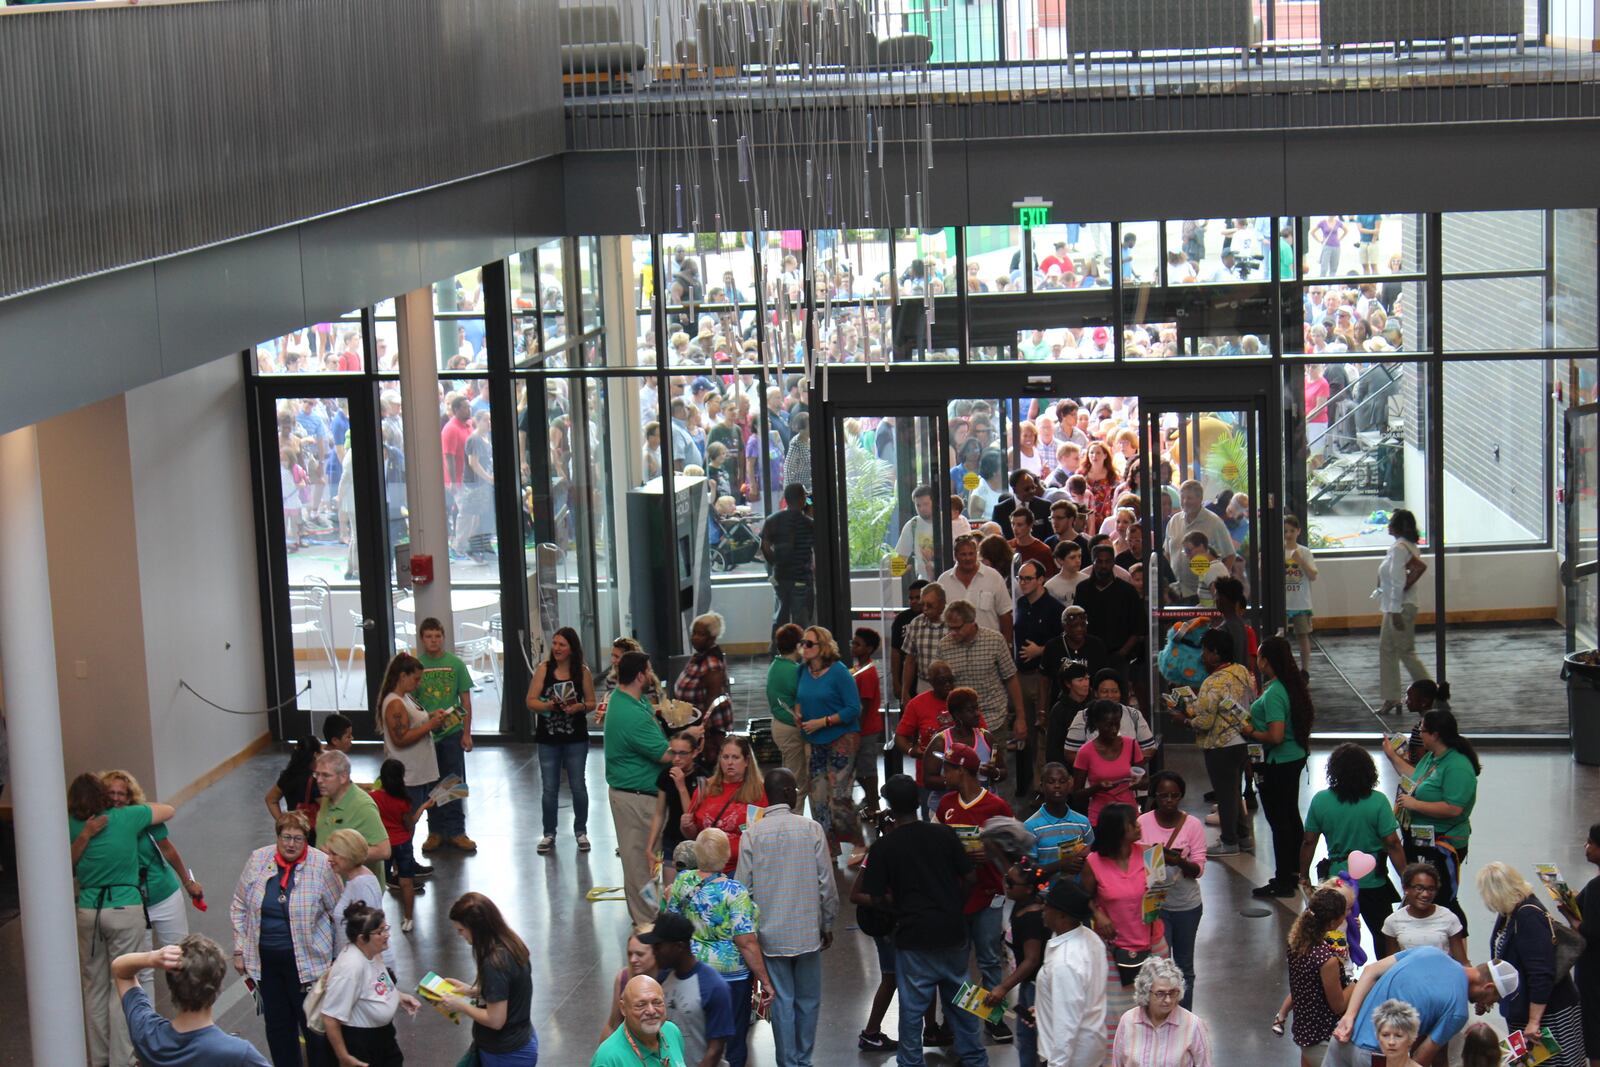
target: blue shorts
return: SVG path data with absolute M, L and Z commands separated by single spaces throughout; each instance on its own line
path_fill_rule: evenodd
M 414 853 L 413 840 L 409 839 L 399 844 L 391 843 L 391 857 L 384 862 L 387 879 L 392 882 L 398 878 L 415 878 L 417 866 Z
M 874 939 L 881 975 L 891 977 L 896 974 L 896 951 L 892 937 L 875 937 Z

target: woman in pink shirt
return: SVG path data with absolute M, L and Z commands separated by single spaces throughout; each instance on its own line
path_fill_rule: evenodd
M 1144 902 L 1147 890 L 1147 878 L 1141 845 L 1138 809 L 1129 803 L 1107 803 L 1096 822 L 1093 849 L 1080 876 L 1081 885 L 1091 897 L 1095 930 L 1107 944 L 1106 1025 L 1107 1051 L 1111 1050 L 1119 1020 L 1134 1005 L 1133 984 L 1140 965 L 1151 956 L 1167 957 L 1169 953 L 1162 921 L 1153 915 L 1151 923 L 1145 923 Z
M 1331 390 L 1330 382 L 1323 376 L 1323 365 L 1312 364 L 1305 367 L 1304 398 L 1308 445 L 1313 455 L 1321 455 L 1323 451 L 1323 441 L 1329 426 L 1329 401 Z
M 1121 735 L 1122 706 L 1114 700 L 1099 699 L 1091 703 L 1085 713 L 1086 724 L 1097 733 L 1074 756 L 1073 793 L 1081 796 L 1088 791 L 1088 818 L 1093 824 L 1106 806 L 1113 803 L 1136 805 L 1133 783 L 1145 773 L 1142 766 L 1135 772 L 1134 765 L 1143 763 L 1143 755 L 1135 739 Z

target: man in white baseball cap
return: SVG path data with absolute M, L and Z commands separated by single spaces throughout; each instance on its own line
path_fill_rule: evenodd
M 1412 1057 L 1424 1067 L 1444 1062 L 1444 1052 L 1450 1039 L 1466 1025 L 1471 1005 L 1481 1014 L 1503 997 L 1514 994 L 1520 981 L 1514 966 L 1501 960 L 1465 966 L 1435 947 L 1417 947 L 1368 965 L 1358 980 L 1323 1061 L 1323 1067 L 1366 1067 L 1380 1050 L 1370 1011 L 1362 1011 L 1364 1003 L 1380 1004 L 1393 998 L 1412 1005 L 1419 1012 L 1421 1042 Z

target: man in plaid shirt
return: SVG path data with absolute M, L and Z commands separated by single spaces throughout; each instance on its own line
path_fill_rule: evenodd
M 923 587 L 921 603 L 922 613 L 907 624 L 901 650 L 904 661 L 902 681 L 902 693 L 905 700 L 932 687 L 928 677 L 929 668 L 939 657 L 939 645 L 946 633 L 944 618 L 946 600 L 943 588 L 934 583 Z
M 994 745 L 1014 751 L 1021 748 L 1027 737 L 1025 710 L 1016 665 L 1008 642 L 997 631 L 980 628 L 975 620 L 975 611 L 970 603 L 958 600 L 951 603 L 944 611 L 947 634 L 940 643 L 936 658 L 945 662 L 953 672 L 957 687 L 969 687 L 977 692 L 985 726 Z M 1009 803 L 1015 799 L 1014 779 L 996 784 L 997 790 Z

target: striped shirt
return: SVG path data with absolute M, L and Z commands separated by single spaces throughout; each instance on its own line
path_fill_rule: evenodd
M 930 620 L 926 615 L 919 615 L 906 625 L 902 648 L 902 652 L 915 658 L 917 675 L 917 692 L 931 688 L 926 680 L 928 669 L 939 657 L 939 645 L 948 632 L 942 620 Z
M 821 935 L 831 930 L 838 911 L 839 897 L 825 831 L 817 821 L 797 816 L 787 804 L 775 804 L 764 808 L 760 818 L 743 831 L 735 878 L 746 887 L 760 914 L 756 932 L 765 957 L 794 957 L 822 949 Z
M 957 687 L 970 687 L 977 692 L 985 726 L 993 733 L 1009 725 L 1006 682 L 1017 674 L 1017 667 L 1004 638 L 997 631 L 980 628 L 971 640 L 963 643 L 948 635 L 940 641 L 937 658 L 945 661 L 952 669 Z
M 1207 1028 L 1202 1020 L 1182 1007 L 1175 1005 L 1171 1013 L 1159 1027 L 1154 1025 L 1144 1009 L 1136 1006 L 1122 1015 L 1116 1030 L 1110 1067 L 1212 1067 Z

